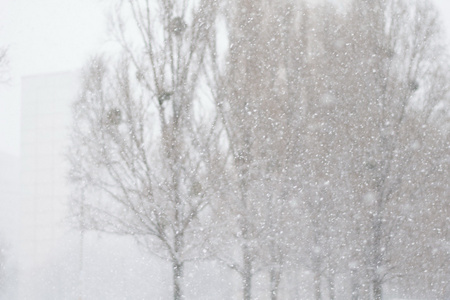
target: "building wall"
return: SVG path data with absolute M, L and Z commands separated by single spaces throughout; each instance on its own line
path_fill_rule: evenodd
M 85 233 L 82 240 L 80 232 L 71 228 L 68 218 L 68 210 L 70 187 L 68 183 L 68 164 L 65 158 L 69 144 L 69 135 L 72 122 L 71 104 L 78 95 L 80 79 L 77 71 L 34 76 L 23 78 L 22 85 L 21 144 L 21 184 L 19 252 L 18 259 L 20 263 L 18 290 L 18 299 L 46 300 L 51 299 L 144 299 L 157 294 L 158 287 L 170 286 L 170 276 L 161 277 L 164 267 L 149 255 L 139 250 L 133 240 L 129 238 L 102 235 L 92 232 Z M 164 288 L 158 292 L 171 292 Z M 157 296 L 158 299 L 165 299 L 165 296 Z
M 18 216 L 17 211 L 17 202 L 19 198 L 19 158 L 5 153 L 0 153 L 0 236 L 0 241 L 5 238 L 10 243 L 12 243 L 16 236 L 17 230 L 17 220 Z
M 18 259 L 16 255 L 17 251 L 18 222 L 19 178 L 19 158 L 15 156 L 6 154 L 0 152 L 0 299 L 14 299 L 16 296 L 16 283 L 17 265 Z
M 71 243 L 71 236 L 66 214 L 68 199 L 67 175 L 68 167 L 64 157 L 68 144 L 68 132 L 71 119 L 71 103 L 75 100 L 80 82 L 77 71 L 53 74 L 25 77 L 22 81 L 21 132 L 21 168 L 20 172 L 21 182 L 20 235 L 20 284 L 19 289 L 21 294 L 20 299 L 29 297 L 28 293 L 36 294 L 36 287 L 44 284 L 39 280 L 49 281 L 43 270 L 64 255 L 64 247 Z
M 114 236 L 92 232 L 81 233 L 71 228 L 68 218 L 68 207 L 70 188 L 67 178 L 68 166 L 65 157 L 69 144 L 70 127 L 72 122 L 71 105 L 78 93 L 80 78 L 77 72 L 68 72 L 46 75 L 33 76 L 24 78 L 22 84 L 21 171 L 20 232 L 18 244 L 20 249 L 18 259 L 20 263 L 17 299 L 31 299 L 35 300 L 62 299 L 66 300 L 77 299 L 169 299 L 171 295 L 171 264 L 151 255 L 146 249 L 137 246 L 133 237 Z M 217 286 L 229 284 L 228 277 L 222 274 L 221 268 L 212 263 L 199 264 L 191 270 L 186 268 L 185 290 L 188 299 L 211 299 L 210 294 L 215 294 L 217 299 L 230 299 L 228 289 L 222 298 L 216 290 Z M 203 284 L 211 279 L 211 283 L 206 289 Z

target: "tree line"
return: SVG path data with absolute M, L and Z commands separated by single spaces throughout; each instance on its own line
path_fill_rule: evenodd
M 81 93 L 73 108 L 72 144 L 69 156 L 73 186 L 71 209 L 81 229 L 133 236 L 147 251 L 171 263 L 173 299 L 184 299 L 183 278 L 187 270 L 199 261 L 212 260 L 226 265 L 241 278 L 242 299 L 252 299 L 255 275 L 266 274 L 268 299 L 292 298 L 286 278 L 297 272 L 312 286 L 303 297 L 318 299 L 382 299 L 392 290 L 402 295 L 444 298 L 449 295 L 450 287 L 445 279 L 449 277 L 449 203 L 450 139 L 448 57 L 436 10 L 428 1 L 384 0 L 354 0 L 339 8 L 327 2 L 313 5 L 306 1 L 282 1 L 252 0 L 230 1 L 124 0 L 117 3 L 111 18 L 113 36 L 122 49 L 120 55 L 98 55 L 86 64 Z

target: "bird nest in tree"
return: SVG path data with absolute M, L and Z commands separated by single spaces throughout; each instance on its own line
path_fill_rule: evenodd
M 136 73 L 136 79 L 140 82 L 145 79 L 145 76 L 143 71 L 139 70 L 137 70 Z
M 419 88 L 419 83 L 417 81 L 413 80 L 412 80 L 410 81 L 409 81 L 408 85 L 411 91 L 413 91 L 413 92 L 418 90 Z
M 181 17 L 176 17 L 171 20 L 171 22 L 170 27 L 172 32 L 176 35 L 180 37 L 187 27 L 187 25 Z
M 164 102 L 170 100 L 170 99 L 173 94 L 173 92 L 169 91 L 162 91 L 162 92 L 158 94 L 158 101 L 161 106 L 163 103 Z
M 117 125 L 121 123 L 122 119 L 122 114 L 120 109 L 116 108 L 113 108 L 107 111 L 106 118 L 107 124 L 112 125 Z

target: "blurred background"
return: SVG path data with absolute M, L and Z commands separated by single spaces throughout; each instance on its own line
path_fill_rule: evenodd
M 3 275 L 2 285 L 14 288 L 5 291 L 1 299 L 39 299 L 30 295 L 37 287 L 26 287 L 25 280 L 19 276 L 21 268 L 28 268 L 40 258 L 52 256 L 48 249 L 80 247 L 79 236 L 71 231 L 67 244 L 54 246 L 55 236 L 68 235 L 66 225 L 56 226 L 64 209 L 58 200 L 67 196 L 67 190 L 54 188 L 63 186 L 68 168 L 64 161 L 62 152 L 67 146 L 64 140 L 71 116 L 70 105 L 78 93 L 80 70 L 93 54 L 115 48 L 109 39 L 107 16 L 112 6 L 108 1 L 80 0 L 0 0 L 0 47 L 7 47 L 7 80 L 0 84 L 0 239 Z M 103 293 L 96 294 L 95 287 L 86 283 L 85 290 L 89 291 L 99 299 L 124 299 L 117 295 L 108 294 L 107 290 L 114 291 L 119 286 L 132 299 L 139 299 L 147 294 L 142 291 L 136 291 L 123 280 L 124 274 L 142 272 L 139 277 L 144 287 L 147 281 L 156 288 L 170 280 L 170 273 L 162 269 L 158 272 L 164 276 L 154 276 L 158 264 L 148 260 L 147 256 L 127 244 L 112 239 L 104 241 L 104 250 L 99 250 L 86 259 L 91 276 L 97 276 L 97 282 L 108 277 L 111 281 L 105 287 Z M 80 291 L 70 289 L 81 284 L 76 272 L 83 269 L 77 256 L 84 250 L 77 251 L 75 256 L 68 259 L 54 258 L 57 267 L 49 266 L 53 270 L 34 269 L 26 276 L 42 278 L 33 284 L 47 283 L 49 289 L 60 289 L 54 294 L 65 297 L 51 299 L 75 299 Z M 440 12 L 442 25 L 450 42 L 450 0 L 433 0 Z M 71 284 L 68 288 L 58 282 L 58 274 L 72 274 Z M 99 237 L 94 235 L 85 237 L 85 249 L 93 249 Z M 47 203 L 45 208 L 33 207 L 33 197 L 46 197 Z M 107 265 L 106 257 L 114 260 L 114 268 L 102 269 L 101 265 Z M 163 292 L 151 299 L 164 299 L 167 295 Z M 34 262 L 17 261 L 18 257 L 27 257 Z M 35 137 L 47 136 L 43 145 Z M 134 253 L 132 262 L 125 259 L 130 252 Z M 223 278 L 222 285 L 235 277 Z M 35 224 L 44 224 L 43 228 L 36 230 Z M 223 295 L 224 300 L 233 296 Z M 48 101 L 38 102 L 45 97 Z M 203 294 L 213 293 L 212 289 Z M 30 248 L 34 254 L 28 253 Z

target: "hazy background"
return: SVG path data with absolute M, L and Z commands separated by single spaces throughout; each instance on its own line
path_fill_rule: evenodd
M 19 155 L 20 141 L 20 91 L 21 77 L 29 75 L 78 69 L 89 56 L 107 43 L 105 36 L 106 29 L 105 10 L 107 1 L 83 0 L 0 0 L 0 45 L 7 45 L 9 49 L 11 80 L 7 85 L 0 86 L 0 152 L 10 154 Z
M 0 45 L 7 45 L 9 49 L 11 79 L 8 85 L 0 85 L 0 153 L 20 156 L 20 98 L 21 76 L 79 69 L 88 57 L 103 48 L 108 47 L 108 42 L 106 38 L 107 24 L 105 17 L 109 1 L 95 0 L 0 0 Z M 441 13 L 441 18 L 445 27 L 450 41 L 450 0 L 434 0 Z

